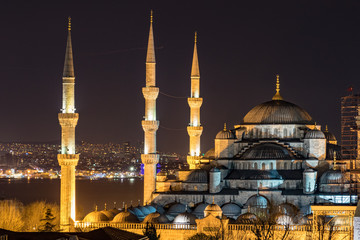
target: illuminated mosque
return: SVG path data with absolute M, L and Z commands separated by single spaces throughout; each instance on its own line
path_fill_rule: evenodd
M 190 121 L 187 128 L 189 136 L 189 155 L 187 160 L 191 170 L 177 172 L 176 176 L 169 176 L 164 172 L 156 173 L 156 165 L 160 159 L 156 149 L 156 134 L 159 124 L 156 114 L 156 101 L 160 89 L 156 86 L 155 53 L 152 15 L 151 20 L 146 61 L 146 80 L 142 92 L 145 99 L 145 116 L 141 123 L 144 131 L 144 152 L 141 157 L 144 167 L 144 194 L 143 205 L 111 209 L 97 210 L 88 214 L 83 220 L 75 221 L 75 215 L 72 211 L 75 206 L 75 166 L 79 157 L 75 152 L 75 128 L 78 116 L 75 112 L 73 85 L 75 81 L 72 58 L 70 31 L 69 27 L 67 48 L 63 81 L 63 111 L 58 115 L 62 128 L 62 152 L 58 158 L 62 168 L 61 191 L 61 224 L 66 230 L 73 226 L 84 231 L 109 226 L 125 229 L 137 233 L 142 233 L 146 222 L 150 222 L 157 228 L 163 239 L 185 239 L 199 232 L 207 233 L 223 229 L 246 239 L 255 239 L 251 233 L 249 225 L 260 216 L 267 215 L 272 208 L 277 208 L 276 224 L 283 226 L 291 225 L 294 232 L 300 239 L 308 239 L 307 227 L 313 225 L 319 215 L 329 215 L 337 225 L 343 227 L 343 234 L 353 230 L 352 222 L 360 216 L 360 209 L 356 210 L 357 196 L 351 192 L 349 175 L 346 162 L 341 161 L 340 148 L 337 144 L 335 136 L 328 131 L 327 126 L 324 131 L 303 108 L 287 101 L 281 96 L 279 76 L 276 76 L 276 93 L 269 101 L 255 106 L 248 112 L 240 123 L 230 128 L 225 125 L 216 135 L 214 147 L 202 155 L 200 147 L 200 139 L 203 129 L 200 120 L 200 109 L 203 100 L 200 96 L 200 74 L 197 49 L 197 35 L 195 40 L 191 73 L 191 92 L 188 102 L 190 109 Z M 281 227 L 276 230 L 281 232 Z

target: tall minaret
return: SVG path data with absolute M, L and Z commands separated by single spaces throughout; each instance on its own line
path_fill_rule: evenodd
M 200 162 L 200 137 L 202 133 L 203 129 L 200 122 L 200 108 L 202 104 L 203 100 L 200 96 L 200 76 L 198 60 L 197 49 L 197 34 L 195 31 L 195 36 L 193 58 L 191 74 L 191 94 L 188 99 L 188 103 L 190 107 L 190 122 L 187 128 L 188 133 L 190 140 L 189 152 L 189 156 L 187 157 L 187 161 L 189 165 L 190 169 L 195 169 L 199 166 Z
M 61 181 L 60 204 L 60 224 L 61 230 L 66 232 L 71 231 L 71 229 L 75 220 L 75 166 L 77 165 L 79 158 L 79 154 L 76 154 L 75 147 L 75 128 L 78 122 L 79 114 L 75 112 L 75 94 L 74 89 L 75 81 L 72 50 L 71 37 L 71 20 L 69 16 L 68 29 L 68 34 L 63 76 L 63 96 L 61 113 L 58 114 L 59 122 L 61 126 L 61 154 L 58 154 L 58 161 L 61 168 Z
M 142 87 L 142 92 L 145 99 L 145 114 L 143 122 L 142 120 L 142 125 L 144 132 L 144 154 L 141 155 L 142 162 L 144 165 L 144 196 L 143 203 L 150 203 L 153 198 L 153 192 L 155 191 L 156 165 L 159 160 L 159 156 L 156 152 L 156 132 L 159 126 L 159 122 L 156 118 L 156 100 L 159 93 L 159 89 L 156 85 L 155 68 L 156 63 L 155 60 L 155 53 L 152 22 L 153 24 L 153 16 L 151 10 L 150 27 L 147 52 L 146 63 L 146 87 Z

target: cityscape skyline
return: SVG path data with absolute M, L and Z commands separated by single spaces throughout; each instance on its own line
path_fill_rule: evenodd
M 201 97 L 205 98 L 201 112 L 204 129 L 201 146 L 203 154 L 214 145 L 212 140 L 226 120 L 229 127 L 239 123 L 246 112 L 259 103 L 270 100 L 275 92 L 275 75 L 279 72 L 283 99 L 298 103 L 324 128 L 327 123 L 330 129 L 340 140 L 340 97 L 347 94 L 346 90 L 351 84 L 355 90 L 359 89 L 357 66 L 357 57 L 360 53 L 358 44 L 360 36 L 354 29 L 360 19 L 355 12 L 360 9 L 360 5 L 353 2 L 350 9 L 347 3 L 312 4 L 308 9 L 310 1 L 295 5 L 269 3 L 259 6 L 245 2 L 242 9 L 218 8 L 210 3 L 204 6 L 199 3 L 174 6 L 164 3 L 144 3 L 140 8 L 135 4 L 113 4 L 113 9 L 108 5 L 89 4 L 84 7 L 80 4 L 71 4 L 72 9 L 65 11 L 69 5 L 61 3 L 55 8 L 51 5 L 24 4 L 20 6 L 10 3 L 5 6 L 6 12 L 1 18 L 7 34 L 2 37 L 3 56 L 2 60 L 4 84 L 1 93 L 3 100 L 2 108 L 4 116 L 1 120 L 2 141 L 60 141 L 59 130 L 55 109 L 61 109 L 61 78 L 65 45 L 67 16 L 71 15 L 73 22 L 73 45 L 75 69 L 77 82 L 76 95 L 77 112 L 82 114 L 77 130 L 77 139 L 93 142 L 105 142 L 138 141 L 142 139 L 141 121 L 143 113 L 143 99 L 139 92 L 145 80 L 145 56 L 149 11 L 154 9 L 154 25 L 157 62 L 157 80 L 160 91 L 158 102 L 158 118 L 161 122 L 158 134 L 158 147 L 160 151 L 187 153 L 189 144 L 186 129 L 189 122 L 189 108 L 185 99 L 190 95 L 190 75 L 194 30 L 198 31 L 198 51 L 201 76 Z

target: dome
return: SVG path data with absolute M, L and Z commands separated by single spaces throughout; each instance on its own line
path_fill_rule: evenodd
M 116 208 L 112 208 L 114 209 L 108 210 L 114 214 L 115 217 L 119 212 L 120 214 L 120 211 Z
M 250 197 L 247 201 L 245 205 L 248 207 L 261 208 L 267 208 L 269 204 L 269 202 L 266 197 L 265 197 L 261 195 L 257 194 Z
M 151 213 L 150 212 L 145 206 L 141 206 L 137 208 L 142 212 L 144 216 L 146 216 Z
M 135 215 L 136 215 L 137 218 L 141 219 L 145 218 L 145 216 L 142 211 L 138 208 L 136 208 L 132 207 L 128 209 L 129 211 Z
M 239 216 L 241 213 L 241 208 L 238 204 L 230 202 L 225 204 L 221 207 L 222 210 L 224 215 L 228 217 L 232 217 L 233 218 Z
M 188 177 L 187 176 L 186 182 L 199 183 L 208 183 L 208 172 L 206 170 L 202 169 L 196 169 L 192 171 L 191 172 Z
M 331 143 L 332 142 L 337 141 L 337 140 L 335 136 L 335 135 L 330 132 L 326 131 L 323 132 L 327 141 Z
M 320 184 L 342 184 L 349 183 L 349 182 L 345 177 L 343 173 L 339 170 L 329 170 L 322 175 L 320 179 Z
M 213 148 L 209 149 L 204 155 L 204 158 L 207 159 L 211 159 L 215 158 L 215 148 Z
M 275 219 L 276 223 L 279 225 L 294 225 L 294 223 L 292 217 L 287 215 L 281 214 L 275 217 Z
M 110 210 L 102 210 L 101 213 L 105 214 L 108 219 L 108 220 L 112 220 L 116 214 Z
M 305 110 L 298 106 L 292 103 L 286 101 L 280 100 L 273 100 L 261 104 L 256 106 L 247 113 L 244 118 L 243 121 L 244 124 L 312 124 L 313 122 L 311 117 Z
M 170 215 L 174 216 L 178 216 L 177 215 L 186 211 L 190 211 L 189 210 L 184 204 L 178 203 L 176 203 L 172 205 L 169 209 L 167 213 Z
M 109 221 L 108 217 L 103 213 L 99 211 L 96 210 L 92 212 L 88 214 L 87 214 L 83 220 L 83 222 L 96 222 Z
M 126 209 L 125 210 L 125 211 L 119 213 L 114 217 L 113 222 L 126 223 L 138 223 L 139 221 L 137 217 L 132 213 Z
M 222 209 L 218 205 L 214 203 L 214 200 L 213 203 L 208 205 L 205 209 L 204 212 L 204 217 L 207 217 L 209 215 L 214 215 L 212 216 L 217 217 L 221 218 L 222 214 Z
M 193 214 L 197 216 L 199 218 L 203 218 L 204 216 L 204 211 L 205 209 L 209 204 L 203 202 L 199 204 L 195 207 L 195 208 L 193 212 Z
M 143 221 L 143 223 L 149 223 L 147 222 L 155 224 L 158 223 L 162 224 L 166 223 L 170 223 L 170 220 L 164 215 L 157 212 L 153 212 L 155 213 L 149 213 L 151 214 L 147 215 Z
M 257 217 L 255 214 L 248 212 L 249 213 L 245 213 L 241 215 L 236 219 L 236 223 L 241 224 L 251 223 L 257 221 L 258 218 Z
M 155 213 L 157 210 L 158 209 L 151 205 L 146 205 L 145 207 L 149 212 L 150 213 Z M 160 210 L 159 212 L 161 213 Z
M 305 139 L 325 139 L 325 134 L 321 131 L 317 129 L 313 129 L 309 131 L 308 131 L 305 136 Z
M 290 203 L 283 203 L 279 205 L 279 213 L 283 215 L 294 216 L 298 211 L 297 207 L 294 205 Z
M 196 216 L 192 214 L 187 212 L 184 212 L 176 216 L 174 220 L 173 219 L 173 224 L 179 224 L 194 225 L 197 223 L 195 222 Z
M 295 159 L 295 157 L 293 153 L 292 153 L 287 149 L 277 144 L 273 143 L 264 143 L 256 145 L 255 146 L 245 151 L 240 158 L 245 160 L 266 159 Z
M 216 136 L 216 139 L 235 139 L 235 135 L 232 132 L 232 131 L 226 129 L 226 124 L 224 124 L 224 129 L 218 132 Z

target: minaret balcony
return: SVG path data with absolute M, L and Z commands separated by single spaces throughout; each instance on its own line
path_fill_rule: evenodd
M 59 154 L 57 155 L 58 161 L 60 166 L 76 166 L 78 164 L 79 158 L 79 154 Z
M 143 95 L 146 100 L 153 100 L 157 99 L 159 92 L 159 88 L 157 87 L 143 87 L 142 90 Z
M 143 120 L 142 123 L 143 130 L 146 132 L 156 132 L 158 129 L 159 125 L 159 121 L 155 120 Z
M 203 127 L 201 126 L 188 126 L 187 128 L 188 134 L 190 137 L 194 137 L 194 136 L 196 137 L 201 136 L 203 131 Z
M 157 164 L 159 161 L 159 154 L 158 154 L 152 153 L 154 154 L 141 154 L 141 159 L 143 164 Z
M 78 121 L 79 115 L 78 113 L 59 113 L 58 116 L 59 121 L 61 126 L 64 127 L 74 127 L 76 126 Z
M 200 108 L 203 102 L 203 98 L 188 98 L 188 103 L 191 109 L 192 108 Z
M 70 83 L 74 84 L 75 82 L 75 77 L 63 77 L 62 80 L 63 78 L 63 83 Z

